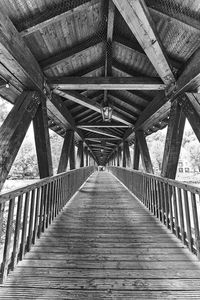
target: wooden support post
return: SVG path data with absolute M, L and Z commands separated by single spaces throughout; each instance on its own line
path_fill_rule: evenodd
M 62 149 L 60 159 L 57 173 L 61 173 L 66 171 L 68 163 L 68 158 L 69 160 L 70 153 L 72 142 L 73 134 L 73 130 L 67 130 L 65 135 Z
M 38 163 L 40 178 L 43 178 L 48 177 L 53 175 L 52 159 L 49 135 L 48 126 L 48 121 L 46 103 L 45 101 L 42 101 L 38 108 L 38 109 L 33 119 L 33 125 L 35 138 L 35 142 L 37 155 Z
M 139 169 L 139 165 L 140 153 L 139 145 L 137 137 L 135 137 L 134 150 L 133 165 L 133 169 L 137 170 Z
M 74 135 L 74 131 L 72 134 L 71 146 L 70 151 L 70 170 L 75 169 L 75 150 Z
M 182 140 L 184 130 L 185 120 L 185 116 L 182 111 L 182 109 L 177 100 L 172 103 L 170 113 L 170 117 L 168 127 L 167 135 L 165 145 L 163 160 L 162 165 L 161 176 L 173 179 L 175 179 L 176 173 L 179 157 Z
M 126 153 L 126 163 L 128 168 L 131 168 L 131 162 L 130 151 L 128 141 L 125 142 L 126 147 L 125 145 Z
M 89 166 L 89 159 L 88 154 L 89 156 L 88 152 L 88 148 L 86 145 L 85 150 L 85 166 Z
M 124 167 L 125 169 L 126 165 L 126 144 L 125 143 L 127 142 L 123 141 L 123 148 L 122 152 L 123 150 L 122 157 L 122 167 Z
M 0 189 L 1 189 L 5 181 L 13 163 L 20 147 L 28 129 L 31 121 L 34 117 L 40 103 L 40 98 L 37 92 L 31 91 L 24 92 L 17 98 L 16 103 L 2 125 L 0 129 Z
M 120 166 L 120 148 L 118 145 L 117 150 L 117 166 Z
M 143 165 L 146 172 L 154 174 L 153 167 L 150 156 L 146 140 L 144 134 L 144 132 L 140 130 L 141 131 L 136 131 L 136 137 L 138 141 L 140 151 Z
M 77 156 L 79 164 L 79 167 L 83 167 L 84 165 L 84 160 L 83 145 L 83 141 L 79 141 L 78 146 Z
M 200 94 L 196 94 L 186 93 L 186 97 L 182 97 L 181 101 L 178 103 L 181 105 L 183 112 L 187 118 L 190 123 L 191 127 L 192 127 L 195 134 L 199 141 L 200 143 Z
M 121 166 L 125 167 L 129 167 L 131 166 L 131 162 L 130 153 L 128 141 L 124 141 L 123 144 L 123 165 Z

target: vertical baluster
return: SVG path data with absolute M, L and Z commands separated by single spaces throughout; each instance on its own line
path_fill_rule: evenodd
M 67 202 L 69 200 L 70 196 L 70 185 L 69 182 L 70 184 L 69 179 L 70 175 L 68 173 L 67 175 Z
M 66 173 L 64 180 L 64 199 L 66 205 L 67 202 L 67 175 Z
M 32 190 L 31 201 L 30 212 L 30 216 L 29 227 L 28 236 L 27 251 L 30 251 L 32 243 L 33 233 L 33 227 L 34 221 L 34 217 L 36 217 L 35 214 L 35 190 L 36 189 Z
M 160 185 L 161 198 L 161 202 L 162 216 L 162 223 L 165 224 L 165 209 L 164 194 L 164 184 L 161 180 Z
M 12 230 L 13 218 L 15 202 L 15 199 L 11 199 L 9 202 L 9 206 L 8 213 L 6 230 L 5 243 L 3 256 L 3 260 L 1 268 L 2 278 L 1 277 L 2 281 L 3 282 L 7 276 L 9 264 L 10 262 L 10 252 L 11 248 Z
M 148 206 L 150 213 L 152 210 L 152 191 L 151 182 L 151 178 L 148 178 L 149 186 L 149 208 Z
M 165 223 L 168 229 L 169 227 L 169 221 L 168 214 L 169 216 L 169 211 L 168 206 L 169 208 L 168 203 L 168 197 L 169 199 L 168 194 L 167 183 L 164 183 L 164 196 L 165 212 Z
M 182 195 L 181 190 L 182 189 L 178 188 L 178 198 L 179 210 L 179 214 L 180 226 L 181 238 L 184 245 L 185 243 L 185 234 L 184 219 L 183 214 L 182 199 Z
M 179 231 L 179 222 L 178 215 L 177 202 L 176 189 L 173 185 L 172 191 L 173 199 L 174 212 L 175 224 L 175 229 L 176 235 L 179 239 L 180 234 Z
M 47 228 L 48 228 L 49 212 L 50 206 L 49 208 L 50 204 L 50 191 L 51 185 L 49 181 L 46 185 L 47 186 L 46 191 L 45 207 L 44 223 L 44 231 L 46 227 Z
M 157 216 L 160 221 L 162 221 L 161 214 L 161 198 L 160 189 L 160 185 L 158 180 L 156 180 L 156 184 L 157 188 L 156 186 L 157 194 Z
M 195 239 L 196 246 L 197 252 L 197 256 L 200 261 L 200 237 L 199 228 L 198 217 L 196 201 L 196 197 L 194 193 L 191 193 L 192 210 L 193 214 L 194 227 Z
M 20 237 L 21 225 L 22 209 L 23 199 L 23 195 L 19 195 L 17 199 L 17 209 L 16 220 L 15 227 L 14 242 L 13 246 L 12 263 L 12 271 L 16 265 L 18 261 L 19 248 L 20 244 Z
M 153 193 L 153 181 L 151 177 L 150 179 L 150 210 L 153 214 L 153 204 L 154 206 L 153 202 L 154 204 Z
M 49 188 L 49 184 L 47 184 L 49 183 L 45 184 L 44 193 L 44 202 L 43 217 L 42 232 L 44 232 L 44 231 L 47 226 L 47 216 L 48 210 L 47 212 L 48 208 L 48 198 Z
M 59 201 L 58 212 L 59 212 L 61 208 L 62 196 L 62 191 L 61 182 L 61 178 L 59 178 L 59 191 L 58 189 L 59 197 Z
M 150 206 L 150 202 L 149 189 L 149 178 L 147 178 L 147 206 L 148 210 Z
M 184 191 L 184 196 L 185 212 L 186 223 L 187 233 L 187 238 L 188 242 L 189 250 L 192 251 L 192 239 L 191 226 L 190 215 L 189 208 L 188 197 L 188 193 L 185 189 Z
M 24 256 L 26 251 L 27 251 L 27 235 L 28 219 L 29 206 L 30 200 L 30 191 L 26 193 L 25 198 L 24 206 L 23 219 L 22 233 L 21 240 L 21 245 L 20 256 L 20 260 L 22 260 Z
M 38 188 L 37 191 L 36 195 L 36 199 L 35 216 L 34 228 L 33 237 L 33 244 L 35 244 L 37 235 L 39 238 L 39 220 L 40 214 L 39 216 L 41 201 L 41 188 Z
M 155 179 L 153 178 L 152 179 L 153 196 L 153 214 L 156 215 L 157 214 L 157 210 L 156 207 L 157 209 L 157 205 L 156 190 Z
M 55 187 L 55 181 L 52 181 L 51 184 L 51 198 L 50 213 L 50 218 L 49 220 L 50 224 L 51 224 L 54 218 L 54 205 L 55 197 L 54 199 Z
M 52 221 L 54 219 L 56 215 L 56 211 L 57 199 L 57 178 L 54 182 L 54 189 L 53 204 L 53 218 Z
M 62 196 L 61 209 L 63 209 L 64 205 L 64 200 L 65 202 L 64 197 L 64 178 L 61 178 L 61 184 L 62 192 Z
M 145 206 L 148 207 L 148 178 L 146 178 L 146 201 Z
M 55 212 L 55 218 L 57 216 L 59 209 L 59 179 L 57 179 L 56 190 L 56 205 L 55 209 L 56 207 Z
M 43 226 L 43 215 L 44 207 L 45 195 L 45 191 L 46 187 L 44 184 L 42 187 L 41 185 L 41 190 L 40 205 L 39 223 L 38 230 L 38 238 L 40 238 Z
M 155 187 L 156 201 L 156 208 L 155 206 L 156 210 L 156 217 L 160 219 L 160 210 L 159 201 L 160 197 L 159 199 L 160 194 L 159 196 L 159 190 L 158 181 L 159 180 L 155 179 Z
M 170 222 L 170 228 L 172 233 L 174 233 L 173 217 L 172 201 L 172 188 L 170 184 L 168 184 L 168 202 L 169 206 Z

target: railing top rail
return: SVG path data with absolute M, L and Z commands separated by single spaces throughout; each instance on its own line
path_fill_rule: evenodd
M 70 170 L 66 172 L 60 173 L 56 175 L 49 177 L 47 177 L 43 179 L 39 179 L 35 182 L 29 185 L 16 189 L 14 189 L 5 193 L 0 193 L 0 204 L 2 204 L 12 199 L 30 191 L 43 186 L 48 183 L 55 181 L 57 179 L 61 178 L 70 174 L 78 171 L 79 170 L 89 168 L 93 168 L 93 166 L 88 166 L 90 167 L 84 167 L 72 170 Z
M 159 181 L 162 182 L 169 184 L 175 187 L 180 188 L 184 190 L 186 190 L 192 193 L 199 194 L 200 194 L 200 188 L 193 186 L 189 184 L 186 184 L 182 182 L 175 180 L 166 178 L 152 174 L 147 173 L 136 170 L 129 169 L 120 167 L 115 167 L 111 166 L 108 168 L 114 168 L 123 169 L 127 171 L 135 173 L 140 174 L 149 178 L 154 178 L 154 179 Z

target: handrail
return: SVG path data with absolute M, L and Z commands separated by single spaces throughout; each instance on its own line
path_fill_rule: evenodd
M 1 216 L 5 221 L 6 226 L 5 237 L 1 267 L 1 272 L 0 277 L 2 283 L 5 279 L 9 271 L 14 269 L 19 260 L 22 260 L 26 252 L 30 251 L 31 247 L 41 235 L 63 208 L 68 201 L 86 180 L 94 171 L 94 166 L 77 169 L 39 180 L 31 185 L 14 190 L 0 195 L 0 204 Z
M 182 241 L 182 243 L 188 247 L 190 251 L 197 255 L 198 259 L 200 259 L 200 234 L 199 230 L 200 226 L 200 188 L 185 184 L 178 181 L 157 176 L 134 170 L 112 166 L 107 169 L 120 180 L 156 217 Z

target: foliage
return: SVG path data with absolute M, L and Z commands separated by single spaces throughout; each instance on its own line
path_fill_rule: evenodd
M 197 167 L 200 173 L 200 147 L 199 142 L 196 137 L 191 127 L 188 122 L 186 122 L 181 149 L 180 154 L 180 160 L 181 160 L 188 163 L 193 169 L 194 171 Z M 149 149 L 152 162 L 155 170 L 158 169 L 158 173 L 160 173 L 162 165 L 162 162 L 164 150 L 164 146 L 166 137 L 167 130 L 166 128 L 163 130 L 158 131 L 147 137 L 147 142 Z
M 29 137 L 26 139 L 25 139 L 19 151 L 14 163 L 10 172 L 10 175 L 13 177 L 23 177 L 21 178 L 30 177 L 35 177 L 39 176 L 38 172 L 37 159 L 34 147 L 33 147 Z

